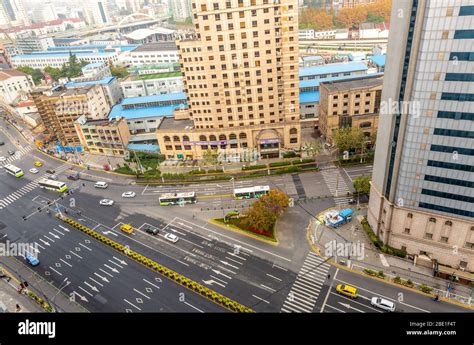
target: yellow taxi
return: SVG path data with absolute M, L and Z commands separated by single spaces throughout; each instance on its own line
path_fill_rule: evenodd
M 124 232 L 129 234 L 133 234 L 134 232 L 134 228 L 129 224 L 123 224 L 122 226 L 121 224 L 120 230 Z
M 38 161 L 36 162 L 34 162 L 34 166 L 39 167 L 41 167 L 43 165 L 42 162 Z
M 320 223 L 323 224 L 325 223 L 324 219 L 324 217 L 325 219 L 324 214 L 322 214 L 317 217 L 317 218 Z
M 336 286 L 336 290 L 338 293 L 354 299 L 357 298 L 357 290 L 356 288 L 349 285 L 344 284 L 340 284 Z

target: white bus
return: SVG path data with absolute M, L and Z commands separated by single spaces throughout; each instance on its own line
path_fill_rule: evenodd
M 159 203 L 161 206 L 174 205 L 190 203 L 196 203 L 197 201 L 196 197 L 195 192 L 186 192 L 182 193 L 168 193 L 162 194 L 159 198 Z
M 38 183 L 40 187 L 46 189 L 62 193 L 66 191 L 68 188 L 66 184 L 64 182 L 51 180 L 44 178 L 46 179 L 41 179 Z
M 234 189 L 234 199 L 238 200 L 242 199 L 246 199 L 259 198 L 264 195 L 268 194 L 269 190 L 270 192 L 270 188 L 267 184 L 266 186 L 258 186 L 243 188 Z
M 19 178 L 20 177 L 24 176 L 24 172 L 19 168 L 10 164 L 8 164 L 4 166 L 5 171 L 10 174 L 14 176 Z

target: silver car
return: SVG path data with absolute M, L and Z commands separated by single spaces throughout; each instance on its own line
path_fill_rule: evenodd
M 104 199 L 100 200 L 100 205 L 107 206 L 112 206 L 114 203 L 114 201 L 110 199 Z
M 376 307 L 382 309 L 386 311 L 393 312 L 395 311 L 395 304 L 392 302 L 388 300 L 378 297 L 373 297 L 371 300 L 371 304 Z

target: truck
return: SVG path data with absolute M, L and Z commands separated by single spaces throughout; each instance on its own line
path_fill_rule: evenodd
M 324 215 L 323 221 L 325 225 L 330 226 L 328 227 L 336 228 L 343 224 L 350 222 L 352 220 L 352 216 L 353 212 L 350 208 L 347 208 L 340 211 L 332 210 L 327 212 Z

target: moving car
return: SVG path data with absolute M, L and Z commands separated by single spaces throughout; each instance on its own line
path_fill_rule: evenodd
M 357 290 L 356 288 L 346 284 L 339 284 L 338 286 L 337 284 L 336 290 L 338 293 L 354 299 L 357 298 Z
M 79 176 L 75 175 L 68 175 L 67 178 L 68 180 L 72 180 L 74 181 L 79 180 Z
M 136 193 L 132 191 L 127 191 L 129 192 L 125 192 L 122 194 L 122 198 L 134 198 L 136 195 Z
M 129 234 L 133 234 L 134 230 L 134 228 L 129 224 L 123 224 L 122 226 L 121 224 L 120 230 Z
M 95 183 L 94 186 L 96 188 L 102 188 L 104 189 L 108 187 L 108 184 L 107 183 L 102 181 L 99 181 Z
M 157 235 L 159 231 L 157 228 L 150 226 L 146 226 L 144 229 L 145 232 L 150 234 L 153 235 Z
M 58 177 L 57 176 L 53 174 L 54 175 L 51 175 L 47 178 L 50 180 L 54 180 L 54 181 L 58 180 Z
M 173 243 L 176 243 L 177 242 L 179 238 L 175 235 L 170 233 L 167 233 L 164 237 L 164 238 Z
M 393 312 L 395 311 L 395 304 L 392 302 L 388 300 L 378 297 L 373 297 L 371 300 L 371 304 L 376 307 L 377 307 L 386 311 Z
M 34 165 L 38 167 L 40 167 L 44 164 L 41 163 L 43 162 L 38 161 L 34 162 Z
M 36 174 L 40 171 L 39 170 L 35 168 L 32 168 L 28 171 L 31 173 Z
M 11 156 L 15 154 L 15 151 L 8 151 L 8 154 Z
M 6 145 L 5 144 L 2 140 L 0 143 L 0 146 Z
M 26 262 L 32 266 L 36 266 L 39 265 L 39 261 L 36 257 L 29 253 L 27 253 L 27 255 L 25 257 Z
M 104 199 L 100 200 L 99 204 L 105 206 L 112 206 L 114 203 L 114 201 L 110 199 Z
M 48 169 L 47 168 L 46 173 L 50 174 L 54 174 L 55 172 L 55 170 L 53 169 Z
M 6 161 L 6 157 L 2 156 L 0 156 L 0 162 L 2 162 Z

